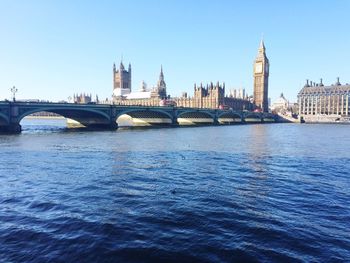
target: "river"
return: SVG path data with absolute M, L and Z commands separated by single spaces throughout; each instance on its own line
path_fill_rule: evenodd
M 350 261 L 350 144 L 350 125 L 304 124 L 268 124 L 156 129 L 129 129 L 114 131 L 70 131 L 64 128 L 64 120 L 44 120 L 26 119 L 22 121 L 23 133 L 18 135 L 0 135 L 0 262 L 191 262 L 195 261 L 210 262 L 272 262 Z

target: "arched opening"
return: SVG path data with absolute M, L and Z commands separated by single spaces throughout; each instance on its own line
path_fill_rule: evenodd
M 44 131 L 58 131 L 63 130 L 67 128 L 67 120 L 64 116 L 51 112 L 44 111 L 40 111 L 27 115 L 20 120 L 20 124 L 22 128 L 22 131 L 26 132 L 27 131 L 35 131 L 39 130 Z
M 218 118 L 218 122 L 221 124 L 230 124 L 241 123 L 242 121 L 242 119 L 240 115 L 236 113 L 230 112 L 229 112 L 221 114 Z
M 256 114 L 250 114 L 246 115 L 244 119 L 246 123 L 259 123 L 263 120 L 261 119 L 262 117 L 260 115 Z
M 179 125 L 200 125 L 200 124 L 204 125 L 208 124 L 212 124 L 214 123 L 214 119 L 212 115 L 208 113 L 204 112 L 194 111 L 188 111 L 186 112 L 180 113 L 177 118 L 177 123 L 178 121 Z
M 269 114 L 264 115 L 263 117 L 263 121 L 268 123 L 271 122 L 276 122 L 276 116 L 272 114 L 269 113 Z
M 158 126 L 162 126 L 171 125 L 172 123 L 172 116 L 164 112 L 151 110 L 131 110 L 129 111 L 125 111 L 119 114 L 116 121 L 118 125 L 118 127 L 137 127 Z
M 34 126 L 38 126 L 42 128 L 47 128 L 48 125 L 50 129 L 51 128 L 78 128 L 101 129 L 106 129 L 115 128 L 117 127 L 116 123 L 113 127 L 110 122 L 110 119 L 107 113 L 101 112 L 95 110 L 89 109 L 79 109 L 72 107 L 65 107 L 61 108 L 37 108 L 29 109 L 23 112 L 18 118 L 21 125 L 28 126 L 28 121 Z

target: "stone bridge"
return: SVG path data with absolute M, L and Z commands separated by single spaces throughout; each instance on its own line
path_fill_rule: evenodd
M 186 108 L 178 107 L 156 107 L 134 106 L 126 106 L 99 104 L 50 103 L 32 102 L 14 102 L 4 101 L 0 103 L 0 131 L 10 133 L 17 133 L 21 132 L 21 127 L 20 123 L 23 118 L 31 114 L 44 111 L 58 114 L 66 118 L 74 120 L 84 127 L 92 128 L 111 129 L 113 130 L 118 128 L 117 119 L 123 115 L 127 115 L 134 119 L 141 120 L 150 125 L 171 125 L 173 126 L 191 124 L 191 125 L 208 124 L 214 125 L 223 124 L 248 123 L 277 122 L 277 116 L 267 113 L 213 109 Z

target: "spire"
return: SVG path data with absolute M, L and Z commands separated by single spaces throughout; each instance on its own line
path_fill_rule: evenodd
M 158 82 L 157 85 L 160 89 L 160 87 L 165 88 L 166 86 L 166 84 L 164 80 L 164 77 L 162 65 L 161 64 L 161 69 Z
M 122 60 L 120 63 L 120 70 L 124 70 L 124 66 Z
M 159 82 L 164 82 L 164 77 L 162 65 L 161 64 L 161 69 L 159 77 Z
M 265 50 L 266 52 L 266 50 L 264 42 L 264 41 L 263 37 L 260 42 L 258 50 L 257 59 L 261 59 L 260 60 L 264 58 L 265 59 L 268 61 L 267 57 L 266 56 Z
M 162 65 L 161 65 L 160 78 L 164 79 L 164 77 Z
M 337 79 L 336 85 L 338 86 L 342 85 L 341 84 L 338 76 Z
M 265 53 L 266 48 L 265 48 L 263 36 L 262 38 L 259 45 L 259 52 Z

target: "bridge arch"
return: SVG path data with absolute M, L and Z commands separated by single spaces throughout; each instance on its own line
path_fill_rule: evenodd
M 193 114 L 193 115 L 197 115 L 199 116 L 213 118 L 214 120 L 215 116 L 215 115 L 211 113 L 206 111 L 194 110 L 185 110 L 187 111 L 183 111 L 179 113 L 178 113 L 177 117 L 179 118 L 180 117 L 185 117 L 189 116 Z
M 274 114 L 270 113 L 264 113 L 262 117 L 263 117 L 263 121 L 266 122 L 276 122 L 276 116 Z
M 249 113 L 244 116 L 245 123 L 246 122 L 261 122 L 262 120 L 262 114 L 260 113 L 256 113 L 252 112 L 254 113 Z
M 242 115 L 240 113 L 229 111 L 231 112 L 223 112 L 218 115 L 218 118 L 227 117 L 242 118 Z
M 177 114 L 177 120 L 180 125 L 184 125 L 203 124 L 211 124 L 215 123 L 215 115 L 210 113 L 210 112 L 198 110 L 187 110 L 181 112 Z
M 110 116 L 105 112 L 101 111 L 97 109 L 89 108 L 63 107 L 57 107 L 52 106 L 48 107 L 39 107 L 35 108 L 35 107 L 23 110 L 22 110 L 17 118 L 19 124 L 23 118 L 31 114 L 39 112 L 49 112 L 54 113 L 75 121 L 79 124 L 84 127 L 105 127 L 111 125 L 110 120 Z
M 250 113 L 244 116 L 247 118 L 261 118 L 262 117 L 261 114 L 255 113 Z
M 125 109 L 117 113 L 116 120 L 119 126 L 139 126 L 168 125 L 173 123 L 174 117 L 171 113 L 161 109 L 138 108 L 133 108 L 129 109 Z M 126 115 L 130 117 L 129 121 L 122 117 Z
M 223 112 L 218 115 L 218 122 L 224 124 L 237 123 L 241 123 L 242 121 L 242 115 L 236 112 L 230 111 L 226 112 Z

